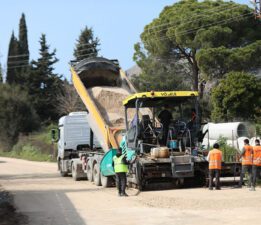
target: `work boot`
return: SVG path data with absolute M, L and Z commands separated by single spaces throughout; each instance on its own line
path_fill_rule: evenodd
M 209 187 L 209 190 L 213 190 L 213 187 Z
M 221 190 L 221 188 L 219 187 L 214 188 L 217 190 Z
M 253 186 L 248 190 L 253 191 L 255 191 L 255 187 Z
M 128 194 L 126 193 L 122 193 L 122 196 L 128 197 Z

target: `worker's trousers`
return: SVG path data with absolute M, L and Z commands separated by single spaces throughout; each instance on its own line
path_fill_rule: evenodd
M 219 189 L 220 187 L 220 176 L 221 170 L 217 169 L 210 169 L 209 172 L 209 188 L 213 188 L 213 179 L 215 175 L 215 185 L 216 189 Z
M 169 124 L 163 124 L 163 132 L 162 141 L 162 145 L 167 145 L 168 136 L 169 128 Z
M 255 188 L 257 179 L 258 178 L 261 172 L 261 166 L 259 166 L 253 165 L 252 168 L 252 186 L 254 186 Z
M 243 183 L 243 180 L 245 176 L 245 173 L 248 172 L 249 179 L 248 180 L 248 187 L 250 187 L 253 183 L 252 169 L 252 165 L 242 165 L 241 173 L 240 178 L 239 186 L 241 187 Z
M 119 194 L 124 194 L 125 192 L 127 179 L 126 177 L 126 173 L 124 172 L 119 172 L 121 173 L 116 173 L 116 183 Z

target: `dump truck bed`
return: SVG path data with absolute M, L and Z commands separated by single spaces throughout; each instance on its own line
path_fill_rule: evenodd
M 124 109 L 122 103 L 123 100 L 131 94 L 136 92 L 134 88 L 123 71 L 121 70 L 116 61 L 100 58 L 96 58 L 86 59 L 72 65 L 71 70 L 73 84 L 86 107 L 87 113 L 87 120 L 93 132 L 105 152 L 111 148 L 118 148 L 122 137 L 121 133 L 124 129 Z

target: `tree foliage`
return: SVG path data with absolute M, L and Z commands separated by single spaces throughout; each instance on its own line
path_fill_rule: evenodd
M 29 65 L 29 51 L 28 44 L 27 29 L 25 17 L 24 13 L 23 13 L 20 20 L 19 27 L 19 39 L 15 38 L 14 32 L 12 33 L 9 45 L 8 57 L 7 64 L 7 83 L 12 84 L 17 84 L 23 86 L 25 83 L 28 75 Z
M 28 77 L 29 67 L 29 52 L 28 39 L 26 22 L 24 13 L 22 13 L 22 15 L 20 19 L 19 28 L 19 57 L 16 59 L 20 61 L 20 63 L 16 64 L 20 66 L 19 71 L 21 79 L 19 84 L 24 85 Z
M 98 54 L 98 50 L 99 52 L 98 46 L 100 45 L 99 40 L 96 36 L 95 38 L 93 32 L 92 28 L 88 28 L 87 25 L 81 32 L 77 41 L 76 46 L 74 50 L 74 55 L 77 61 L 79 61 L 85 58 L 96 57 Z
M 17 64 L 17 59 L 17 55 L 19 55 L 19 42 L 15 36 L 13 31 L 12 33 L 9 44 L 8 54 L 7 65 L 7 69 L 6 82 L 10 84 L 14 84 L 19 83 L 20 79 L 19 74 L 19 67 Z
M 3 83 L 3 74 L 2 65 L 0 63 L 0 84 Z
M 219 59 L 222 62 L 223 57 L 230 60 L 233 65 L 234 61 L 233 58 L 239 59 L 239 55 L 244 51 L 250 53 L 244 57 L 247 62 L 251 64 L 247 69 L 257 66 L 257 61 L 250 61 L 258 55 L 260 59 L 260 52 L 256 50 L 254 44 L 258 45 L 258 41 L 261 37 L 261 29 L 260 22 L 254 18 L 252 9 L 245 5 L 241 5 L 233 2 L 215 1 L 207 1 L 199 2 L 196 0 L 184 0 L 164 8 L 158 17 L 145 27 L 141 36 L 142 44 L 137 44 L 140 46 L 144 46 L 143 51 L 137 51 L 137 45 L 136 44 L 136 52 L 134 56 L 135 61 L 138 63 L 146 57 L 166 57 L 171 58 L 175 63 L 182 59 L 188 63 L 191 71 L 191 78 L 193 81 L 193 89 L 198 91 L 199 77 L 200 72 L 204 72 L 207 76 L 211 75 L 211 71 L 222 70 L 223 64 L 218 62 Z M 210 71 L 205 68 L 210 68 L 205 64 L 211 64 L 212 70 Z M 211 55 L 219 55 L 218 59 Z M 229 50 L 231 54 L 226 55 Z M 228 69 L 234 66 L 229 65 Z
M 22 14 L 19 25 L 19 42 L 20 54 L 23 55 L 22 59 L 24 62 L 24 64 L 29 64 L 29 52 L 28 41 L 27 28 L 26 24 L 25 15 L 23 12 Z
M 61 91 L 58 95 L 57 98 L 57 102 L 56 107 L 57 111 L 60 116 L 67 115 L 71 112 L 79 111 L 83 111 L 86 110 L 81 100 L 74 87 L 66 81 L 63 84 L 62 90 Z
M 230 72 L 225 79 L 221 80 L 219 85 L 213 89 L 211 97 L 213 105 L 212 119 L 216 121 L 221 121 L 223 120 L 228 121 L 232 121 L 240 119 L 248 120 L 252 120 L 256 118 L 261 116 L 260 106 L 261 104 L 261 80 L 253 75 L 242 72 Z
M 132 78 L 135 87 L 140 91 L 149 91 L 151 90 L 158 91 L 181 90 L 190 89 L 189 84 L 190 84 L 189 79 L 189 71 L 184 63 L 184 62 L 173 63 L 171 59 L 159 57 L 160 58 L 155 58 L 151 56 L 145 57 L 141 60 L 137 61 L 137 64 L 141 67 L 142 71 L 141 74 Z M 138 49 L 139 47 L 137 44 L 136 46 Z M 138 54 L 136 50 L 137 55 Z
M 21 90 L 20 86 L 11 86 L 7 84 L 0 84 L 0 109 L 1 107 L 0 114 L 0 145 L 6 150 L 10 149 L 16 142 L 18 138 L 20 132 L 30 132 L 33 130 L 38 128 L 38 118 L 34 110 L 31 105 L 27 95 L 25 91 Z
M 241 48 L 234 48 L 230 49 L 223 47 L 203 49 L 198 53 L 197 58 L 199 64 L 202 72 L 208 75 L 213 78 L 220 78 L 224 75 L 230 71 L 244 71 L 256 73 L 261 67 L 261 40 L 260 40 Z
M 58 118 L 58 115 L 56 111 L 56 97 L 60 91 L 62 83 L 61 78 L 58 74 L 54 73 L 54 65 L 58 60 L 56 57 L 56 49 L 50 52 L 49 47 L 46 42 L 46 37 L 43 33 L 39 41 L 40 45 L 39 52 L 40 56 L 37 61 L 32 61 L 32 66 L 29 78 L 27 83 L 29 94 L 31 98 L 33 105 L 35 108 L 42 121 L 52 120 L 52 121 Z

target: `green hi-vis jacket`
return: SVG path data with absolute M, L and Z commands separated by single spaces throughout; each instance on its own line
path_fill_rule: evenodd
M 121 155 L 120 157 L 114 156 L 113 159 L 114 165 L 114 169 L 115 173 L 128 172 L 128 166 L 122 162 L 125 155 Z

